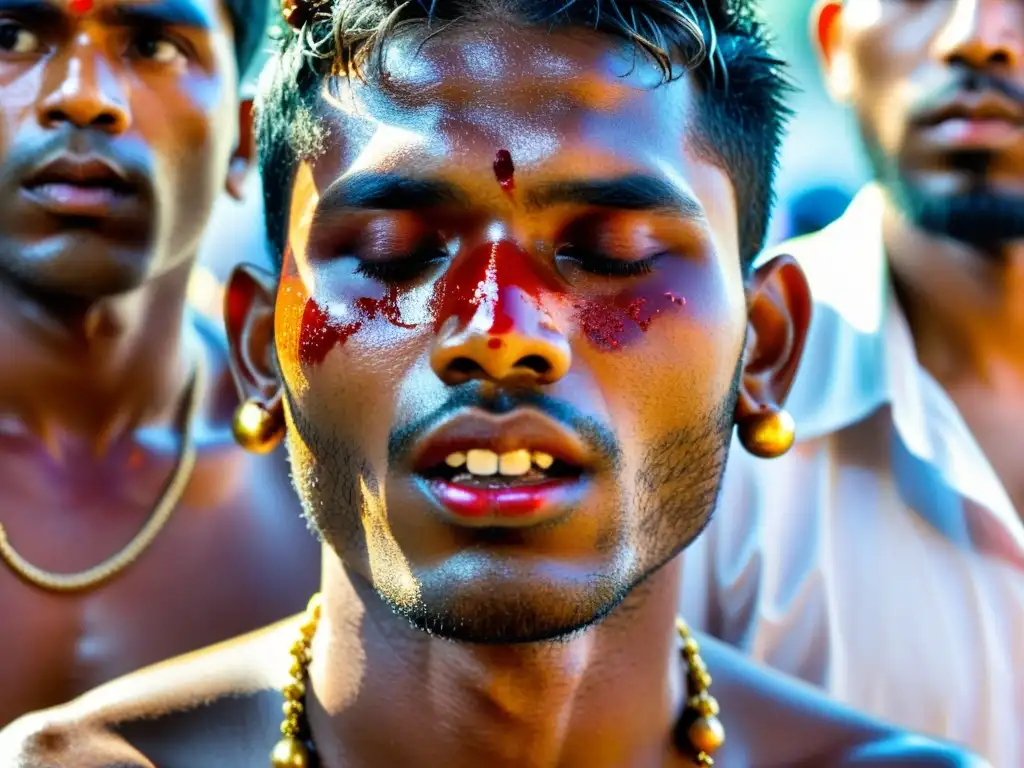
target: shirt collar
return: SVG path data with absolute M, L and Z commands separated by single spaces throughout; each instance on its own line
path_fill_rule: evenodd
M 955 542 L 991 549 L 1024 567 L 1024 528 L 1003 486 L 944 389 L 919 364 L 911 333 L 890 281 L 882 238 L 884 198 L 881 188 L 871 184 L 860 191 L 843 216 L 820 232 L 781 244 L 773 253 L 791 253 L 803 267 L 816 303 L 802 363 L 787 404 L 796 421 L 801 441 L 838 432 L 885 408 L 893 428 L 893 472 L 905 502 Z

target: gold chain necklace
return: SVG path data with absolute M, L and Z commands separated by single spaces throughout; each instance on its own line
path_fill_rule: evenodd
M 292 662 L 289 672 L 291 680 L 282 690 L 285 699 L 282 709 L 284 716 L 280 729 L 282 736 L 273 749 L 270 759 L 272 768 L 313 768 L 312 751 L 308 739 L 308 727 L 303 720 L 308 666 L 311 660 L 311 643 L 321 616 L 321 598 L 318 592 L 310 599 L 298 638 L 290 648 Z M 682 715 L 676 727 L 688 744 L 691 752 L 688 756 L 703 768 L 714 764 L 711 754 L 721 747 L 725 740 L 724 728 L 717 716 L 720 706 L 710 693 L 711 677 L 700 655 L 699 645 L 683 618 L 676 618 L 676 628 L 682 643 L 681 652 L 687 664 L 687 684 L 688 698 Z
M 165 488 L 144 525 L 128 544 L 112 556 L 95 566 L 76 573 L 54 573 L 35 566 L 18 553 L 9 542 L 4 527 L 0 523 L 0 556 L 17 575 L 33 585 L 56 592 L 73 592 L 87 590 L 113 577 L 134 562 L 152 542 L 164 526 L 183 495 L 195 464 L 196 454 L 193 431 L 196 414 L 201 401 L 204 381 L 204 368 L 201 354 L 196 360 L 185 395 L 181 445 L 177 461 Z

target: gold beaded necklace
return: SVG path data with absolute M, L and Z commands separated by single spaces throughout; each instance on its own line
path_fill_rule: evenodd
M 282 708 L 284 717 L 281 727 L 282 738 L 275 745 L 270 758 L 272 768 L 313 768 L 312 753 L 305 737 L 308 730 L 303 718 L 307 671 L 311 658 L 311 643 L 321 616 L 321 597 L 318 592 L 311 598 L 297 639 L 290 648 L 292 663 L 289 671 L 290 681 L 282 690 L 285 700 Z M 676 618 L 676 628 L 682 643 L 681 652 L 687 664 L 687 684 L 688 698 L 677 726 L 677 732 L 683 733 L 691 752 L 690 757 L 702 768 L 712 766 L 714 762 L 711 756 L 725 741 L 724 727 L 718 718 L 719 706 L 716 700 L 710 693 L 711 677 L 700 655 L 699 645 L 683 618 Z

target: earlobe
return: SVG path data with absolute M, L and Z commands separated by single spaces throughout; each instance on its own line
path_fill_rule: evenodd
M 276 279 L 272 273 L 244 263 L 234 269 L 226 284 L 224 314 L 230 354 L 230 365 L 241 402 L 233 420 L 233 430 L 237 441 L 248 450 L 262 454 L 274 448 L 283 436 L 284 424 L 282 393 L 273 347 L 273 325 Z
M 768 459 L 786 453 L 794 440 L 795 430 L 792 418 L 782 408 L 797 373 L 810 321 L 812 303 L 807 283 L 798 264 L 790 256 L 778 256 L 759 268 L 752 277 L 748 313 L 747 343 L 745 348 L 740 390 L 736 405 L 735 419 L 740 440 L 751 454 Z
M 235 200 L 240 201 L 244 199 L 247 179 L 255 157 L 255 143 L 253 119 L 253 101 L 249 97 L 241 100 L 239 105 L 238 142 L 231 159 L 225 184 L 225 189 Z

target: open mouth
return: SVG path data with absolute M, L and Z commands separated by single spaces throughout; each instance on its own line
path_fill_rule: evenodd
M 577 480 L 582 474 L 582 468 L 568 463 L 545 451 L 522 448 L 501 453 L 486 449 L 470 448 L 463 451 L 454 451 L 448 454 L 442 463 L 426 469 L 420 473 L 428 480 L 438 480 L 468 488 L 491 489 L 526 487 L 543 484 L 555 480 Z
M 577 504 L 588 485 L 587 480 L 593 469 L 593 458 L 575 434 L 537 412 L 521 411 L 512 415 L 498 418 L 477 413 L 464 414 L 441 426 L 420 444 L 412 468 L 421 485 L 437 504 L 457 520 L 470 520 L 470 524 L 527 524 L 554 516 Z

